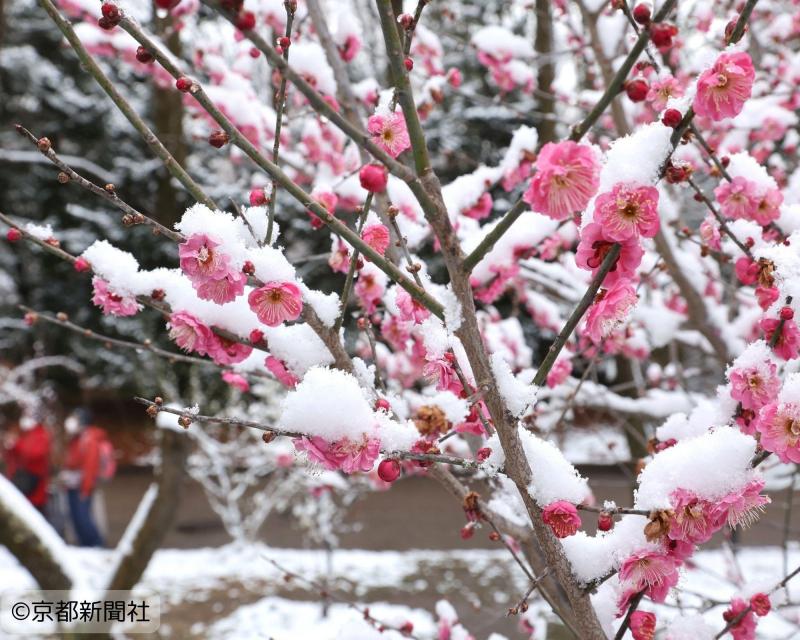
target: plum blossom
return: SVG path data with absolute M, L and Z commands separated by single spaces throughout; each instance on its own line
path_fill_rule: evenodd
M 751 220 L 763 226 L 775 221 L 780 215 L 780 206 L 783 201 L 783 196 L 778 189 L 761 186 L 741 176 L 735 176 L 731 182 L 725 182 L 715 189 L 715 196 L 719 202 L 721 211 L 725 216 L 734 219 L 744 219 Z
M 729 374 L 731 385 L 731 397 L 740 402 L 744 409 L 757 410 L 775 399 L 780 389 L 781 383 L 777 373 L 777 367 L 773 361 L 758 362 L 748 367 L 732 369 Z
M 472 206 L 462 211 L 462 214 L 467 217 L 477 220 L 481 220 L 487 217 L 491 213 L 493 205 L 493 199 L 489 193 L 483 193 Z
M 366 226 L 362 231 L 361 238 L 373 249 L 379 254 L 383 255 L 388 247 L 390 242 L 390 236 L 388 228 L 382 224 L 372 224 Z
M 423 305 L 412 297 L 405 289 L 398 287 L 396 295 L 396 303 L 400 312 L 399 316 L 401 320 L 407 321 L 419 324 L 426 320 L 430 315 L 430 311 Z
M 756 424 L 756 429 L 761 435 L 760 442 L 764 449 L 775 453 L 782 462 L 787 463 L 791 462 L 796 463 L 800 462 L 800 402 L 773 402 L 760 409 Z
M 380 441 L 363 434 L 361 441 L 353 441 L 347 438 L 343 438 L 331 443 L 318 436 L 297 438 L 293 441 L 296 449 L 307 453 L 310 459 L 321 464 L 328 470 L 340 470 L 348 474 L 359 472 L 370 472 L 380 452 Z
M 194 352 L 200 355 L 207 355 L 209 344 L 213 339 L 211 330 L 194 316 L 186 311 L 180 311 L 171 314 L 168 324 L 169 336 L 180 348 L 188 352 Z
M 128 316 L 135 315 L 141 308 L 134 297 L 118 295 L 111 290 L 109 283 L 96 275 L 92 280 L 93 290 L 92 303 L 101 308 L 104 315 Z
M 628 557 L 619 568 L 619 577 L 625 589 L 620 605 L 621 610 L 626 608 L 631 597 L 644 590 L 646 595 L 656 602 L 663 602 L 670 589 L 677 584 L 679 560 L 663 551 L 641 550 Z
M 595 202 L 594 215 L 594 221 L 601 225 L 606 236 L 615 241 L 623 241 L 641 236 L 649 238 L 655 236 L 658 231 L 660 224 L 658 213 L 658 192 L 654 187 L 617 183 L 610 192 L 606 192 L 598 196 Z
M 593 275 L 599 270 L 606 256 L 615 243 L 605 234 L 602 226 L 595 222 L 591 222 L 583 228 L 576 253 L 576 262 L 579 267 L 592 271 Z M 621 243 L 619 256 L 604 279 L 603 284 L 609 287 L 621 279 L 629 279 L 634 276 L 641 262 L 644 252 L 636 238 L 631 237 Z
M 700 116 L 708 117 L 716 121 L 737 116 L 741 112 L 745 102 L 750 98 L 755 75 L 755 71 L 750 56 L 742 51 L 734 53 L 724 53 L 719 56 L 712 67 L 701 74 L 697 82 L 697 91 L 693 103 L 693 109 Z
M 546 384 L 549 388 L 553 388 L 563 383 L 568 378 L 572 371 L 573 367 L 571 357 L 559 357 L 553 365 L 546 378 Z
M 241 375 L 229 370 L 222 372 L 222 380 L 231 386 L 238 389 L 243 392 L 249 391 L 250 386 L 246 378 Z
M 229 271 L 224 277 L 214 280 L 208 280 L 196 287 L 198 297 L 204 300 L 209 300 L 221 305 L 230 302 L 243 293 L 245 285 L 247 281 L 247 277 L 244 273 L 235 271 Z
M 214 333 L 212 333 L 210 338 L 206 345 L 208 355 L 218 364 L 225 366 L 234 364 L 244 361 L 254 349 L 250 346 Z
M 633 640 L 653 640 L 655 636 L 655 632 L 657 619 L 655 613 L 636 610 L 631 614 L 630 621 L 630 628 Z
M 388 154 L 395 158 L 411 146 L 410 140 L 404 116 L 400 111 L 386 115 L 374 114 L 368 120 L 367 130 L 372 136 L 372 140 Z
M 626 319 L 637 300 L 637 296 L 635 290 L 628 281 L 620 280 L 607 290 L 602 289 L 589 309 L 586 318 L 586 332 L 594 343 L 598 344 L 607 337 Z
M 700 544 L 709 540 L 715 531 L 719 529 L 724 522 L 724 516 L 720 518 L 714 503 L 699 498 L 691 492 L 683 489 L 678 489 L 670 496 L 673 508 L 673 514 L 669 524 L 668 537 L 672 540 L 682 541 L 696 544 Z
M 302 309 L 302 297 L 299 287 L 293 283 L 273 281 L 251 292 L 248 297 L 248 304 L 260 321 L 268 326 L 275 327 L 286 321 L 296 320 L 300 316 Z
M 576 212 L 583 210 L 597 191 L 599 184 L 599 164 L 596 154 L 591 147 L 570 141 L 556 143 L 548 143 L 543 146 L 536 161 L 537 171 L 523 197 L 533 210 L 556 220 L 561 220 Z
M 793 319 L 779 320 L 775 318 L 763 318 L 760 323 L 760 327 L 764 332 L 766 341 L 772 345 L 774 339 L 773 352 L 784 360 L 791 360 L 797 357 L 800 352 L 800 331 L 795 323 Z M 774 336 L 776 331 L 780 331 L 776 339 Z
M 581 520 L 574 505 L 564 500 L 560 500 L 549 504 L 542 510 L 542 519 L 553 531 L 557 538 L 564 538 L 575 534 L 581 525 Z
M 742 489 L 730 493 L 718 500 L 715 507 L 718 513 L 718 517 L 727 522 L 730 527 L 742 526 L 747 527 L 757 519 L 766 505 L 770 503 L 770 499 L 760 493 L 766 482 L 762 479 L 753 479 Z
M 756 636 L 755 632 L 757 624 L 753 611 L 749 608 L 749 604 L 741 598 L 734 598 L 731 602 L 731 606 L 723 614 L 723 619 L 727 622 L 731 622 L 738 619 L 738 621 L 732 626 L 728 630 L 734 640 L 755 640 Z
M 225 277 L 229 271 L 229 256 L 217 250 L 220 243 L 205 234 L 195 234 L 179 245 L 179 252 L 180 266 L 183 272 L 189 277 L 193 284 L 198 285 L 210 280 L 216 280 Z
M 291 373 L 287 368 L 284 362 L 271 355 L 266 358 L 265 363 L 266 368 L 275 376 L 278 381 L 286 387 L 292 389 L 297 385 L 299 381 L 298 377 Z

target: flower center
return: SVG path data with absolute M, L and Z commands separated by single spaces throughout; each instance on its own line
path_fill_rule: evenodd
M 268 294 L 269 299 L 271 303 L 276 304 L 280 303 L 283 298 L 282 292 L 278 289 L 272 289 Z
M 618 209 L 621 216 L 625 219 L 631 221 L 636 220 L 639 216 L 639 205 L 632 201 L 618 201 Z
M 204 244 L 198 251 L 197 255 L 197 259 L 201 264 L 205 265 L 209 263 L 213 258 L 213 252 Z
M 721 73 L 717 75 L 716 82 L 716 86 L 719 88 L 723 88 L 727 85 L 728 81 L 728 79 L 726 75 Z

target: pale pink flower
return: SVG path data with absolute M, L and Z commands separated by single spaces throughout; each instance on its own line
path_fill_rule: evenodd
M 462 214 L 467 217 L 477 220 L 481 220 L 488 216 L 491 213 L 493 205 L 493 200 L 490 194 L 488 192 L 481 195 L 479 199 L 470 207 L 462 211 Z
M 601 225 L 606 236 L 615 241 L 622 241 L 641 236 L 649 238 L 655 236 L 659 228 L 658 202 L 659 198 L 658 192 L 654 187 L 617 183 L 610 192 L 606 192 L 598 196 L 595 202 L 594 213 L 594 221 Z
M 668 537 L 672 540 L 688 542 L 694 544 L 700 544 L 709 540 L 716 530 L 720 528 L 724 522 L 724 517 L 720 518 L 714 504 L 699 498 L 692 492 L 682 489 L 678 489 L 671 494 L 671 501 L 674 514 L 671 519 L 668 533 Z
M 326 210 L 333 215 L 339 199 L 335 193 L 328 191 L 313 190 L 311 194 L 312 198 Z M 311 219 L 311 224 L 313 229 L 318 229 L 324 226 L 324 222 L 314 213 L 310 210 L 306 210 Z
M 247 380 L 243 376 L 232 371 L 229 370 L 222 373 L 222 378 L 224 382 L 233 387 L 238 389 L 243 392 L 249 391 L 250 386 Z
M 731 602 L 731 606 L 723 614 L 723 619 L 727 622 L 738 620 L 728 631 L 735 640 L 755 640 L 757 623 L 753 611 L 749 608 L 749 604 L 740 598 L 734 598 Z
M 537 171 L 523 197 L 533 210 L 556 220 L 561 220 L 576 212 L 583 210 L 597 191 L 599 184 L 599 162 L 593 148 L 570 141 L 556 143 L 548 143 L 543 146 L 536 161 Z
M 328 470 L 341 470 L 345 473 L 350 474 L 358 472 L 370 472 L 380 452 L 380 441 L 363 435 L 360 441 L 353 441 L 347 438 L 343 438 L 331 443 L 318 436 L 297 438 L 293 441 L 296 449 L 307 452 L 310 459 L 320 463 Z
M 388 228 L 381 223 L 368 225 L 362 230 L 361 237 L 367 244 L 379 254 L 383 255 L 390 243 L 390 236 Z
M 383 281 L 373 273 L 363 269 L 359 274 L 355 285 L 354 290 L 364 308 L 368 313 L 372 313 L 377 307 L 377 303 L 381 301 L 385 291 L 385 286 Z
M 781 403 L 773 402 L 761 408 L 755 425 L 761 435 L 760 442 L 764 449 L 775 453 L 782 462 L 787 463 L 791 462 L 800 463 L 800 402 L 789 402 Z
M 283 361 L 271 355 L 265 359 L 265 365 L 270 372 L 275 376 L 278 381 L 286 387 L 292 389 L 296 386 L 299 381 L 299 378 L 289 371 Z
M 474 298 L 485 304 L 491 304 L 497 300 L 506 290 L 509 282 L 519 273 L 519 264 L 515 263 L 510 265 L 494 264 L 489 266 L 489 271 L 495 275 L 487 282 L 483 284 L 477 279 L 470 279 L 474 289 Z
M 225 366 L 239 363 L 246 359 L 254 349 L 249 345 L 240 343 L 212 332 L 209 340 L 206 345 L 208 355 L 218 364 Z
M 586 332 L 594 343 L 598 344 L 615 330 L 626 319 L 638 299 L 634 288 L 628 281 L 620 280 L 609 289 L 601 291 L 589 309 L 586 318 Z
M 755 211 L 758 207 L 760 199 L 759 189 L 757 184 L 741 176 L 736 176 L 729 182 L 724 182 L 713 191 L 720 205 L 720 212 L 728 218 L 737 219 L 753 219 Z
M 780 207 L 783 202 L 783 196 L 780 190 L 776 188 L 769 188 L 762 190 L 756 207 L 751 219 L 755 222 L 763 226 L 767 225 L 780 217 Z
M 771 502 L 770 498 L 760 494 L 765 484 L 764 479 L 756 479 L 749 482 L 744 488 L 726 495 L 716 502 L 715 508 L 718 512 L 717 517 L 728 524 L 732 528 L 738 526 L 748 527 L 755 522 L 764 510 L 765 506 Z
M 169 336 L 180 348 L 188 352 L 194 352 L 200 355 L 206 355 L 208 351 L 208 347 L 213 335 L 210 329 L 193 315 L 185 311 L 180 311 L 171 314 L 168 322 Z
M 597 273 L 607 254 L 615 242 L 606 236 L 602 226 L 595 222 L 588 224 L 583 228 L 576 253 L 576 262 L 579 267 Z M 621 243 L 619 256 L 605 278 L 602 284 L 609 286 L 621 279 L 628 280 L 634 276 L 641 262 L 644 252 L 636 238 L 632 237 Z
M 452 362 L 446 358 L 440 358 L 427 362 L 424 366 L 422 371 L 423 375 L 427 380 L 436 384 L 437 390 L 446 390 L 450 389 L 451 385 L 457 378 Z
M 773 352 L 784 360 L 791 360 L 797 357 L 800 352 L 800 331 L 793 320 L 785 320 L 781 327 L 781 321 L 775 318 L 763 318 L 760 323 L 760 328 L 765 332 L 765 338 L 768 343 L 772 342 L 774 333 L 780 328 L 780 333 L 773 347 Z
M 777 374 L 777 368 L 774 362 L 766 361 L 743 368 L 731 370 L 728 377 L 731 383 L 731 397 L 740 402 L 744 409 L 757 410 L 763 406 L 775 400 L 781 385 L 780 379 Z
M 734 117 L 740 113 L 746 100 L 750 98 L 755 74 L 754 68 L 750 56 L 743 52 L 721 54 L 712 67 L 701 74 L 697 82 L 697 92 L 693 102 L 693 109 L 700 116 L 708 117 L 715 121 L 730 117 Z
M 668 101 L 672 98 L 679 98 L 683 96 L 684 91 L 680 83 L 675 77 L 669 75 L 663 78 L 653 80 L 647 93 L 646 100 L 655 111 L 660 112 L 666 107 Z
M 184 242 L 179 245 L 180 268 L 190 279 L 195 287 L 207 281 L 221 279 L 229 274 L 229 256 L 217 250 L 219 243 L 205 234 L 193 234 Z
M 350 253 L 346 245 L 342 242 L 337 240 L 335 248 L 332 249 L 328 262 L 329 265 L 334 272 L 346 273 L 349 271 L 350 259 Z
M 195 287 L 199 298 L 205 300 L 209 300 L 221 305 L 232 301 L 244 292 L 244 287 L 248 277 L 243 273 L 239 271 L 229 271 L 226 275 L 219 279 L 207 280 Z
M 403 288 L 397 286 L 396 303 L 400 312 L 399 316 L 401 320 L 412 322 L 416 324 L 420 324 L 430 316 L 430 312 L 426 307 L 416 300 Z
M 630 615 L 630 628 L 633 640 L 653 640 L 655 636 L 656 625 L 657 621 L 655 613 L 636 610 Z
M 564 538 L 575 534 L 581 525 L 581 520 L 574 505 L 564 500 L 560 500 L 549 504 L 542 511 L 542 519 L 552 530 L 557 538 Z
M 104 315 L 127 316 L 135 315 L 141 307 L 133 296 L 122 296 L 118 295 L 111 290 L 109 283 L 96 275 L 92 280 L 93 290 L 92 303 L 101 308 Z
M 546 378 L 546 384 L 549 388 L 553 388 L 563 383 L 568 378 L 572 371 L 573 367 L 572 362 L 570 357 L 559 357 L 553 365 Z
M 361 49 L 362 44 L 360 39 L 355 34 L 348 34 L 343 43 L 338 44 L 337 48 L 340 56 L 344 62 L 351 62 Z
M 275 327 L 286 321 L 296 320 L 301 314 L 303 304 L 301 292 L 298 286 L 293 283 L 288 282 L 272 281 L 259 288 L 252 291 L 248 297 L 248 304 L 260 321 L 268 326 Z
M 709 216 L 703 220 L 699 229 L 701 238 L 704 244 L 713 250 L 717 251 L 721 251 L 721 235 L 719 226 L 715 219 L 714 219 Z
M 401 111 L 385 115 L 375 114 L 368 119 L 367 128 L 374 142 L 391 156 L 395 158 L 411 146 L 410 140 L 404 117 Z
M 641 550 L 628 557 L 619 568 L 619 578 L 627 590 L 623 599 L 626 600 L 645 589 L 645 594 L 655 602 L 663 602 L 671 587 L 677 584 L 679 560 L 672 556 L 660 551 Z

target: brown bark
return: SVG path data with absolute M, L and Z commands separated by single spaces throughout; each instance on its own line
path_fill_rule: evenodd
M 107 586 L 107 590 L 131 590 L 140 580 L 152 557 L 163 541 L 174 520 L 179 502 L 181 485 L 185 474 L 185 464 L 188 451 L 188 439 L 185 434 L 165 429 L 160 432 L 161 463 L 156 475 L 157 494 L 148 511 L 131 544 L 131 548 L 121 560 Z
M 544 115 L 555 116 L 555 98 L 552 93 L 552 85 L 555 75 L 555 67 L 553 57 L 552 13 L 550 0 L 536 0 L 535 8 L 536 20 L 536 28 L 534 48 L 540 58 L 537 77 L 537 87 L 540 91 L 538 109 Z M 556 141 L 556 124 L 554 119 L 544 117 L 538 125 L 539 140 L 540 144 Z

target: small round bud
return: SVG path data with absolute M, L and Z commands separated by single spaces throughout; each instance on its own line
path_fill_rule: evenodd
M 400 463 L 394 459 L 384 459 L 378 466 L 377 472 L 379 477 L 385 482 L 389 483 L 393 483 L 399 478 L 401 471 Z
M 185 93 L 190 91 L 192 87 L 192 80 L 185 76 L 180 76 L 176 81 L 176 88 L 180 91 Z
M 156 289 L 151 292 L 150 297 L 156 301 L 160 301 L 164 299 L 166 294 L 164 290 L 162 289 Z
M 413 16 L 408 13 L 402 13 L 397 19 L 398 23 L 402 26 L 403 29 L 408 30 L 413 26 L 414 22 Z
M 27 326 L 31 326 L 36 323 L 38 319 L 38 315 L 34 312 L 27 312 L 24 316 L 24 321 Z
M 489 535 L 489 540 L 494 541 L 499 541 L 500 539 L 500 535 L 496 531 L 492 531 Z
M 408 72 L 412 71 L 414 65 L 413 61 L 410 57 L 406 57 L 404 60 L 404 65 L 407 71 Z
M 135 220 L 133 215 L 131 214 L 124 214 L 121 220 L 123 225 L 127 227 L 131 226 L 135 224 Z
M 379 411 L 377 410 L 389 411 L 391 407 L 390 403 L 384 398 L 379 398 L 375 403 L 374 410 Z
M 492 452 L 492 449 L 488 447 L 481 447 L 476 453 L 476 458 L 479 462 L 483 462 L 488 459 Z
M 154 419 L 158 416 L 159 411 L 158 407 L 154 405 L 149 405 L 146 410 L 147 415 L 152 418 Z
M 674 108 L 670 108 L 665 111 L 662 117 L 662 123 L 666 126 L 674 129 L 679 125 L 683 117 L 680 111 Z
M 276 437 L 274 432 L 269 431 L 262 433 L 262 441 L 266 444 L 268 444 L 272 442 L 275 438 Z
M 794 312 L 792 308 L 788 306 L 785 306 L 780 309 L 779 316 L 781 320 L 788 321 L 794 319 Z
M 119 21 L 120 15 L 119 8 L 115 4 L 111 3 L 106 3 L 101 6 L 101 12 L 103 17 L 110 21 Z
M 608 531 L 612 528 L 614 523 L 612 515 L 606 511 L 602 511 L 598 516 L 597 526 L 598 530 L 603 531 Z
M 10 228 L 6 234 L 6 239 L 10 242 L 16 242 L 23 236 L 20 230 L 16 228 Z
M 189 416 L 183 415 L 178 418 L 178 424 L 185 429 L 188 429 L 191 424 L 192 424 L 192 420 Z
M 278 44 L 284 51 L 288 49 L 289 48 L 291 44 L 291 40 L 289 37 L 285 36 L 281 36 L 278 40 Z
M 632 13 L 635 21 L 641 25 L 645 25 L 649 23 L 651 19 L 651 11 L 650 7 L 642 3 L 635 5 Z
M 106 192 L 110 194 L 114 194 L 115 192 L 115 185 L 112 183 L 106 183 L 103 188 Z
M 62 172 L 58 172 L 57 179 L 60 184 L 67 184 L 70 180 L 70 179 L 69 175 L 62 171 Z
M 376 164 L 367 164 L 362 167 L 359 172 L 359 178 L 361 186 L 369 192 L 376 193 L 384 191 L 386 188 L 388 180 L 388 175 L 386 169 L 382 165 Z
M 56 315 L 57 320 L 64 322 L 68 320 L 68 315 L 64 312 L 58 312 Z
M 672 47 L 673 42 L 673 37 L 678 34 L 678 29 L 673 25 L 659 23 L 651 26 L 650 29 L 651 40 L 656 47 L 660 49 Z
M 632 102 L 640 102 L 644 101 L 649 90 L 649 85 L 644 79 L 635 79 L 625 83 L 625 90 L 628 97 Z
M 474 534 L 474 527 L 471 522 L 463 527 L 460 531 L 460 537 L 464 540 L 471 538 Z
M 163 405 L 163 398 L 159 396 L 158 396 L 154 398 L 154 403 L 159 406 Z
M 254 344 L 258 344 L 262 342 L 264 338 L 264 335 L 262 331 L 258 329 L 255 329 L 250 332 L 249 337 L 250 342 Z
M 265 192 L 263 188 L 255 188 L 250 191 L 249 196 L 249 201 L 251 206 L 262 206 L 267 204 L 268 200 Z
M 73 264 L 74 269 L 78 272 L 84 272 L 89 271 L 91 267 L 88 261 L 83 257 L 81 256 L 77 258 Z
M 230 138 L 228 134 L 224 131 L 219 130 L 214 132 L 209 136 L 208 141 L 210 145 L 216 148 L 221 148 L 229 142 Z
M 155 0 L 155 3 L 158 8 L 166 10 L 170 10 L 174 8 L 179 4 L 181 0 Z
M 249 260 L 246 260 L 242 268 L 243 273 L 249 276 L 253 276 L 255 272 L 255 268 L 253 263 Z
M 144 64 L 148 64 L 153 62 L 155 58 L 153 54 L 144 47 L 143 46 L 139 46 L 136 51 L 135 56 L 137 61 Z
M 251 30 L 255 27 L 256 23 L 256 19 L 254 13 L 250 11 L 245 11 L 240 13 L 236 20 L 235 25 L 240 31 L 247 31 Z
M 42 137 L 37 140 L 37 146 L 40 152 L 47 153 L 51 148 L 51 142 L 49 138 L 45 137 Z

